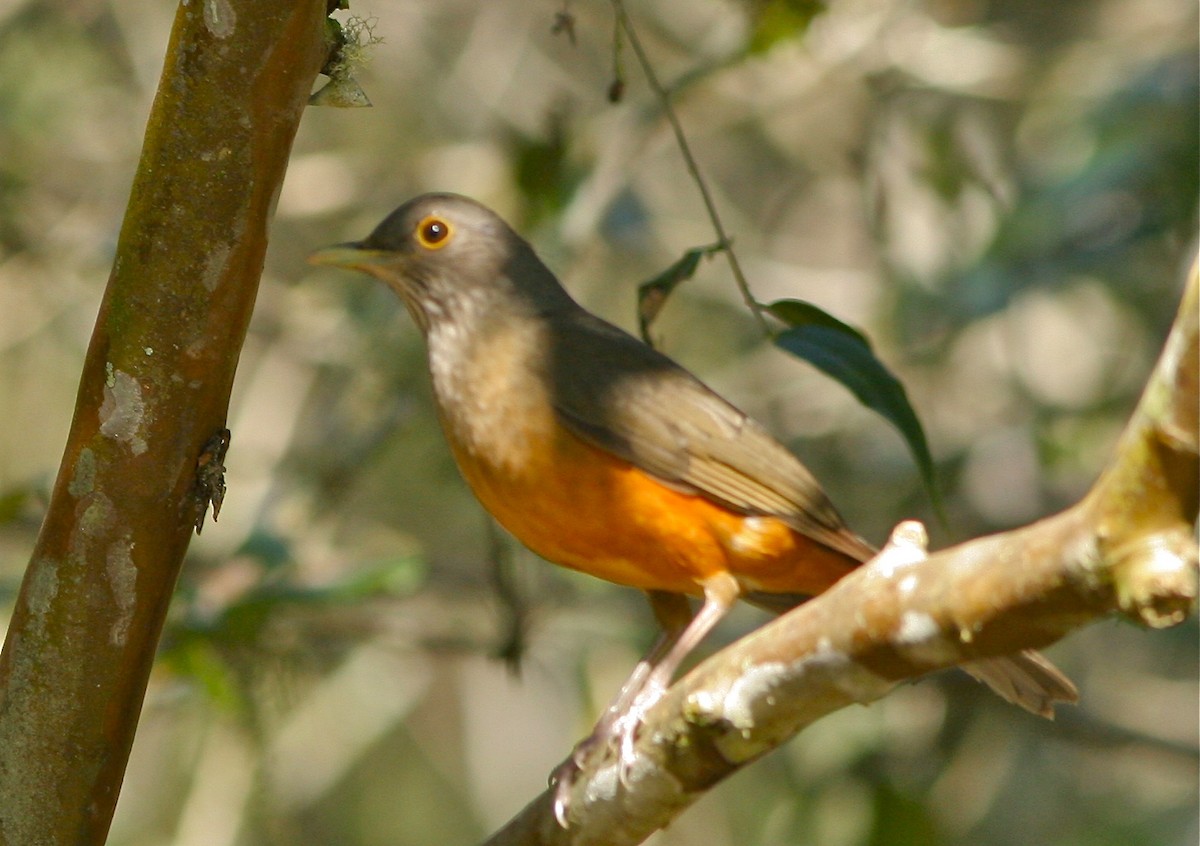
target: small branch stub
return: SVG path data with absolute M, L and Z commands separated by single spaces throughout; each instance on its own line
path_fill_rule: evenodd
M 197 511 L 195 530 L 198 536 L 201 532 L 211 503 L 214 523 L 218 518 L 226 492 L 224 459 L 231 441 L 231 433 L 229 429 L 223 428 L 213 435 L 205 445 L 197 461 L 195 492 Z
M 369 50 L 383 40 L 372 33 L 374 21 L 351 16 L 344 24 L 333 18 L 326 19 L 327 36 L 332 44 L 329 59 L 320 72 L 328 77 L 328 82 L 309 97 L 309 105 L 342 108 L 360 108 L 373 106 L 371 101 L 355 77 L 369 60 Z
M 1198 593 L 1198 558 L 1196 542 L 1188 531 L 1178 530 L 1138 538 L 1134 543 L 1114 553 L 1113 576 L 1119 606 L 1122 612 L 1144 625 L 1155 628 L 1166 628 L 1182 622 L 1195 607 Z

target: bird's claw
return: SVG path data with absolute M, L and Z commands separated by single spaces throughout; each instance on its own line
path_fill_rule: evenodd
M 628 787 L 630 774 L 637 759 L 635 743 L 646 713 L 666 692 L 666 685 L 649 683 L 634 699 L 626 711 L 620 714 L 606 714 L 590 735 L 577 744 L 570 755 L 551 774 L 550 783 L 554 791 L 553 809 L 556 820 L 565 829 L 568 825 L 572 790 L 586 762 L 596 754 L 610 748 L 615 748 L 617 755 L 617 778 L 622 787 Z
M 550 776 L 549 783 L 554 792 L 553 801 L 553 810 L 556 821 L 564 829 L 568 828 L 568 813 L 570 805 L 570 795 L 574 782 L 580 771 L 580 764 L 575 758 L 574 750 L 571 755 L 554 769 Z
M 622 750 L 625 745 L 625 737 L 617 733 L 624 730 L 623 721 L 619 718 L 615 720 L 607 719 L 601 721 L 589 736 L 579 742 L 568 757 L 553 770 L 549 781 L 554 793 L 553 809 L 556 820 L 564 829 L 568 828 L 568 817 L 571 805 L 571 793 L 587 762 L 598 754 L 604 754 L 605 750 L 616 742 Z

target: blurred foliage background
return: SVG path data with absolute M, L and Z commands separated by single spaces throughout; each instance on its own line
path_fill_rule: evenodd
M 391 293 L 368 280 L 308 268 L 302 258 L 315 247 L 364 235 L 394 206 L 421 190 L 460 190 L 496 207 L 524 232 L 583 303 L 628 329 L 636 326 L 635 285 L 714 236 L 657 104 L 602 0 L 354 1 L 377 43 L 358 77 L 375 108 L 309 110 L 280 200 L 259 304 L 235 387 L 228 496 L 220 519 L 191 547 L 110 841 L 114 845 L 471 844 L 532 799 L 652 638 L 653 623 L 639 594 L 547 567 L 494 531 L 458 478 L 429 410 L 421 341 Z M 1032 520 L 1077 499 L 1103 466 L 1166 333 L 1198 222 L 1197 5 L 1189 0 L 636 0 L 628 8 L 675 103 L 759 299 L 807 298 L 864 330 L 908 388 L 934 451 L 949 517 L 938 524 L 901 438 L 842 389 L 763 341 L 718 256 L 671 298 L 655 340 L 796 448 L 859 531 L 879 542 L 900 518 L 927 518 L 937 546 Z M 1194 621 L 1153 635 L 1114 622 L 1090 627 L 1050 651 L 1081 686 L 1083 702 L 1048 724 L 1007 706 L 958 673 L 925 680 L 871 707 L 843 710 L 717 789 L 652 842 L 659 844 L 854 846 L 1181 845 L 1197 843 L 1197 629 Z M 0 599 L 11 605 L 61 452 L 83 355 L 112 254 L 174 10 L 166 0 L 2 0 L 0 25 Z M 731 639 L 763 621 L 746 609 L 712 640 Z

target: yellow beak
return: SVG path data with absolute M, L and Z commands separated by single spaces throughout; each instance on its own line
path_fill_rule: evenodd
M 313 265 L 330 266 L 370 273 L 381 266 L 394 263 L 397 255 L 391 251 L 363 248 L 358 241 L 335 245 L 315 251 L 307 257 L 308 263 Z

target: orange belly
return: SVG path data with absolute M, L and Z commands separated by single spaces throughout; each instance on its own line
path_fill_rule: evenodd
M 552 443 L 541 444 L 516 469 L 491 467 L 455 444 L 451 444 L 462 473 L 479 499 L 500 524 L 531 549 L 548 560 L 612 582 L 642 589 L 702 595 L 701 582 L 719 572 L 731 572 L 745 590 L 814 595 L 823 591 L 858 563 L 813 541 L 775 517 L 743 515 L 700 496 L 673 489 L 625 461 L 560 430 Z

